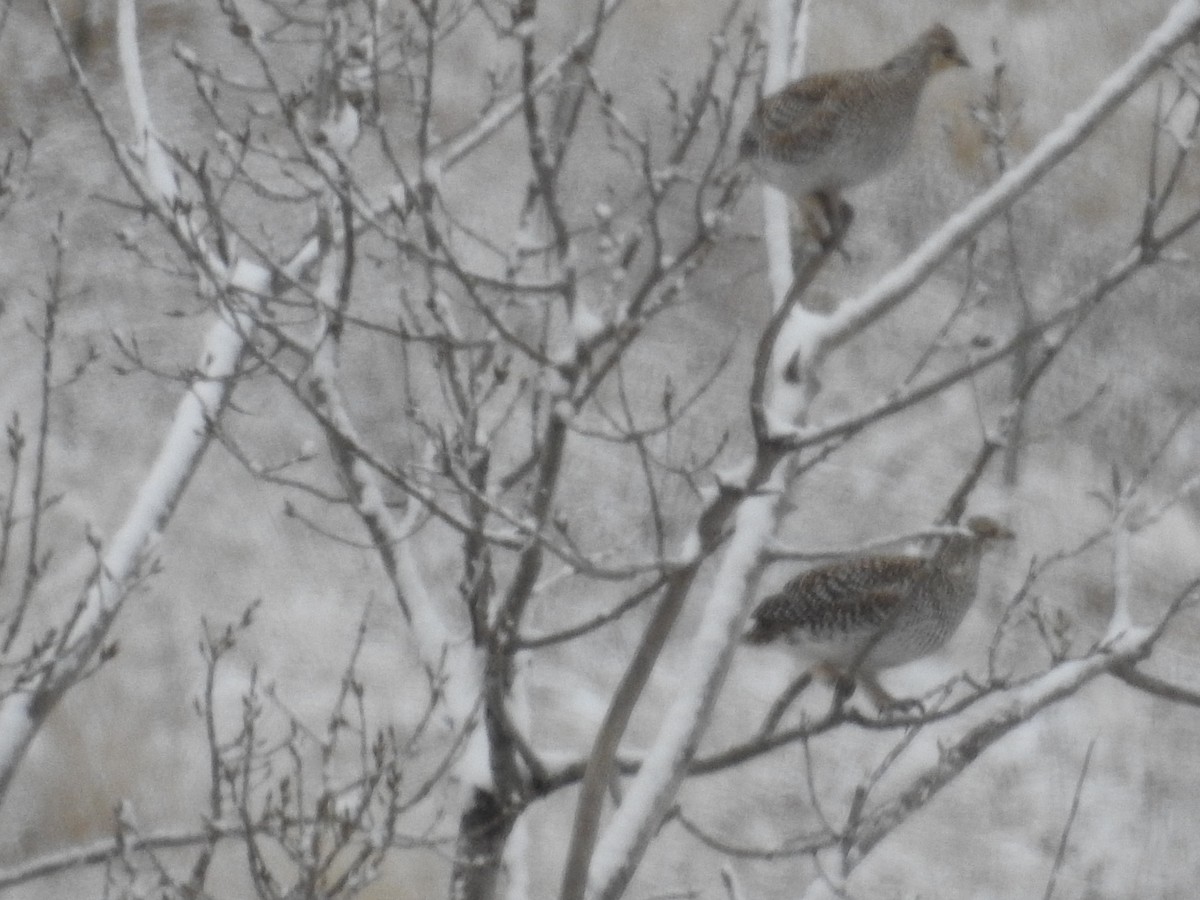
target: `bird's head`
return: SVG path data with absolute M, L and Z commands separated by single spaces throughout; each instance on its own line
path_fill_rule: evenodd
M 931 74 L 946 69 L 957 67 L 969 67 L 970 63 L 962 52 L 952 31 L 944 25 L 936 24 L 927 31 L 919 41 L 928 70 Z

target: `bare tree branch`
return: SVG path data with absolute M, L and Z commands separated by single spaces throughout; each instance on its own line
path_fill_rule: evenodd
M 845 301 L 828 317 L 809 313 L 791 351 L 805 370 L 814 369 L 827 354 L 899 304 L 951 254 L 1034 185 L 1080 145 L 1113 112 L 1164 64 L 1173 52 L 1193 38 L 1200 27 L 1200 4 L 1193 0 L 1178 0 L 1158 28 L 1148 36 L 1140 49 L 1106 79 L 1082 105 L 1063 118 L 1062 124 L 1038 144 L 1021 162 L 948 221 L 907 258 L 861 296 Z

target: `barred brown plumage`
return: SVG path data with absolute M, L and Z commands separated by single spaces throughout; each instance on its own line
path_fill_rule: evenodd
M 799 200 L 812 195 L 820 202 L 834 232 L 848 223 L 849 210 L 839 191 L 868 180 L 895 162 L 909 143 L 922 91 L 930 75 L 947 68 L 969 65 L 952 32 L 943 25 L 934 25 L 902 51 L 877 68 L 820 73 L 801 78 L 759 102 L 743 132 L 739 152 L 763 180 Z M 839 215 L 847 217 L 845 222 L 835 221 Z
M 1013 537 L 1013 533 L 991 518 L 971 517 L 964 532 L 946 538 L 932 557 L 874 556 L 840 562 L 807 570 L 786 583 L 780 591 L 762 600 L 752 615 L 753 623 L 743 639 L 750 644 L 781 642 L 797 645 L 815 664 L 841 672 L 852 671 L 872 676 L 876 670 L 906 663 L 938 650 L 958 628 L 975 598 L 982 554 L 996 543 Z

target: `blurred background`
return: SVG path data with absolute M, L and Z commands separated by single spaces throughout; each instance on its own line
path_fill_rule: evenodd
M 359 666 L 371 715 L 402 728 L 419 716 L 422 686 L 405 627 L 370 551 L 334 545 L 286 513 L 286 496 L 217 448 L 209 452 L 158 551 L 163 571 L 138 588 L 117 626 L 118 656 L 64 699 L 35 742 L 0 813 L 0 866 L 113 834 L 114 807 L 127 799 L 146 830 L 199 822 L 208 770 L 203 722 L 193 706 L 204 687 L 200 637 L 262 603 L 223 671 L 216 698 L 232 718 L 255 670 L 291 712 L 317 723 L 329 708 L 364 616 L 368 627 Z M 179 380 L 134 370 L 114 335 L 169 377 L 192 366 L 208 320 L 204 305 L 175 274 L 147 265 L 123 244 L 121 233 L 141 226 L 98 129 L 74 86 L 41 4 L 16 3 L 0 36 L 0 147 L 33 137 L 32 165 L 0 230 L 0 414 L 35 418 L 41 349 L 32 337 L 53 256 L 50 235 L 61 212 L 67 245 L 60 356 L 64 374 L 94 348 L 100 359 L 54 398 L 48 473 L 61 500 L 52 513 L 53 568 L 39 591 L 47 624 L 75 599 L 94 561 L 85 535 L 113 533 L 153 457 L 182 390 Z M 1141 696 L 1111 680 L 1097 683 L 1004 741 L 863 863 L 851 884 L 854 897 L 950 898 L 1039 896 L 1044 889 L 1089 744 L 1096 743 L 1056 896 L 1086 898 L 1195 896 L 1199 712 Z M 1010 159 L 1016 161 L 1138 46 L 1171 5 L 1167 0 L 914 0 L 817 2 L 810 25 L 809 68 L 816 70 L 878 64 L 935 20 L 953 28 L 974 67 L 931 82 L 912 149 L 897 169 L 850 195 L 858 213 L 847 251 L 824 271 L 811 302 L 833 302 L 860 292 L 998 174 L 976 114 L 1001 62 Z M 886 683 L 905 694 L 983 664 L 984 648 L 1031 562 L 1075 546 L 1107 521 L 1093 493 L 1147 464 L 1176 419 L 1186 417 L 1155 469 L 1147 497 L 1160 501 L 1197 473 L 1198 239 L 1188 237 L 1173 260 L 1136 277 L 1096 313 L 1039 389 L 1025 425 L 1028 441 L 1011 485 L 994 465 L 972 505 L 1004 513 L 1020 540 L 989 561 L 978 606 L 943 655 L 892 673 Z M 844 546 L 930 524 L 981 437 L 981 409 L 1004 401 L 1009 373 L 1002 365 L 861 437 L 807 478 L 799 511 L 784 523 L 783 538 L 802 546 Z M 1156 92 L 1145 87 L 1013 212 L 1021 289 L 1039 314 L 1059 307 L 1133 244 L 1145 195 Z M 759 191 L 748 190 L 737 208 L 732 230 L 684 304 L 656 323 L 632 355 L 647 383 L 696 380 L 726 351 L 733 360 L 687 425 L 698 456 L 721 444 L 720 462 L 733 462 L 749 445 L 745 396 L 749 354 L 769 312 Z M 635 126 L 652 128 L 663 103 L 660 80 L 687 86 L 700 72 L 727 7 L 693 0 L 628 0 L 602 44 L 596 71 Z M 567 760 L 586 753 L 613 684 L 646 619 L 643 609 L 565 649 L 533 653 L 525 664 L 533 737 Z M 680 798 L 685 813 L 735 845 L 776 846 L 805 831 L 813 813 L 802 748 L 791 746 L 738 769 L 688 782 Z M 939 272 L 910 302 L 837 354 L 817 408 L 830 419 L 888 391 L 963 294 L 968 264 L 961 258 Z M 139 3 L 145 69 L 158 128 L 189 147 L 211 143 L 213 126 L 171 47 L 181 40 L 203 58 L 235 64 L 229 31 L 214 3 Z M 515 125 L 446 187 L 463 218 L 487 235 L 510 232 L 529 171 Z M 957 360 L 1013 330 L 1016 288 L 1004 232 L 994 225 L 974 248 L 971 301 L 942 348 Z M 1134 614 L 1157 612 L 1197 571 L 1197 505 L 1188 498 L 1134 542 Z M 1039 587 L 1042 607 L 1070 620 L 1070 646 L 1080 653 L 1102 637 L 1111 609 L 1111 547 L 1101 544 L 1061 565 Z M 740 652 L 706 746 L 722 747 L 755 727 L 772 699 L 798 671 L 784 651 Z M 729 861 L 669 824 L 634 882 L 630 897 L 722 896 L 718 870 Z M 647 533 L 623 460 L 585 458 L 561 503 L 593 514 L 594 537 L 622 540 Z M 480 106 L 498 50 L 479 29 L 456 35 L 456 63 L 442 69 L 433 130 L 445 138 L 468 124 Z M 77 52 L 111 121 L 128 129 L 109 4 L 60 3 Z M 857 730 L 811 746 L 818 799 L 839 811 L 896 738 Z M 315 425 L 277 405 L 270 387 L 249 384 L 238 392 L 229 425 L 269 456 L 323 441 Z M 389 392 L 405 375 L 398 359 L 363 338 L 351 367 L 361 416 L 399 453 L 406 438 L 389 430 Z M 560 791 L 528 812 L 531 895 L 556 891 L 574 790 Z M 431 897 L 445 894 L 450 848 L 398 853 L 367 897 Z M 624 747 L 645 746 L 677 685 L 677 663 L 697 620 L 691 604 L 636 715 Z M 750 897 L 790 897 L 812 877 L 808 859 L 732 860 Z M 1200 689 L 1194 608 L 1159 647 L 1150 668 L 1177 684 Z M 538 22 L 544 48 L 561 45 L 591 18 L 590 3 L 548 4 Z M 601 153 L 574 166 L 571 205 L 586 219 L 614 162 Z M 83 871 L 12 889 L 10 896 L 99 895 L 99 871 Z M 550 630 L 613 598 L 595 594 L 538 606 L 531 624 Z M 453 598 L 455 550 L 430 540 L 420 550 L 428 579 Z M 681 489 L 669 513 L 674 538 L 684 535 L 696 500 Z M 245 887 L 233 858 L 212 889 L 235 897 Z M 901 767 L 899 774 L 937 758 L 932 731 Z M 1200 199 L 1194 166 L 1182 173 L 1181 198 Z M 778 565 L 764 579 L 773 588 L 793 571 Z M 737 20 L 760 13 L 750 2 Z

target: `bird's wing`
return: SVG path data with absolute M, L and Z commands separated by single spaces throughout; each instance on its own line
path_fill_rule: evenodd
M 767 132 L 798 139 L 820 141 L 830 138 L 840 114 L 842 103 L 839 98 L 844 91 L 845 85 L 839 85 L 839 73 L 828 73 L 809 76 L 790 83 L 778 92 L 763 99 L 760 109 L 760 116 Z
M 868 627 L 885 622 L 913 582 L 925 569 L 927 562 L 922 558 L 897 556 L 893 557 L 874 557 L 832 564 L 805 571 L 785 584 L 781 590 L 761 601 L 753 614 L 754 624 L 745 639 L 751 643 L 764 643 L 793 628 L 800 627 L 816 636 L 841 630 Z
M 907 592 L 900 586 L 872 590 L 858 594 L 841 603 L 829 605 L 827 622 L 822 629 L 814 629 L 818 634 L 823 631 L 835 633 L 842 630 L 876 628 L 889 625 Z
M 904 588 L 925 569 L 928 561 L 920 557 L 898 556 L 876 556 L 835 563 L 807 570 L 789 581 L 783 589 L 784 593 L 794 596 L 811 596 L 835 602 L 845 602 L 858 595 L 872 591 Z

